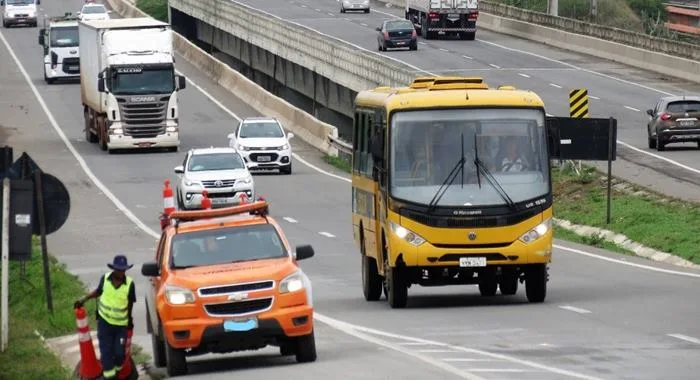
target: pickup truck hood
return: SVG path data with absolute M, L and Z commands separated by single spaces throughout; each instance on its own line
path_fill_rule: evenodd
M 232 284 L 233 283 L 272 280 L 279 282 L 286 275 L 291 273 L 297 269 L 296 265 L 292 262 L 290 258 L 271 259 L 201 267 L 197 267 L 175 270 L 175 277 L 178 283 L 185 285 L 190 289 L 194 290 L 201 287 Z

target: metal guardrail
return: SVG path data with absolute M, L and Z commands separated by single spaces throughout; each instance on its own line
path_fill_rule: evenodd
M 352 156 L 352 151 L 353 145 L 350 143 L 344 141 L 337 137 L 331 136 L 333 135 L 328 135 L 328 138 L 332 146 L 339 150 L 341 152 L 349 156 Z

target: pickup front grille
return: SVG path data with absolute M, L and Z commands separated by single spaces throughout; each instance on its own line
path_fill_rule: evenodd
M 204 305 L 206 311 L 209 315 L 216 316 L 233 316 L 249 314 L 265 311 L 271 307 L 273 299 L 271 296 L 267 298 L 263 298 L 234 302 L 229 302 L 213 304 L 208 304 Z
M 199 289 L 200 296 L 210 296 L 240 292 L 245 292 L 272 289 L 274 285 L 274 281 L 261 281 L 263 282 L 258 282 L 242 284 L 233 284 L 229 285 L 208 287 Z
M 125 124 L 124 133 L 135 138 L 153 138 L 160 134 L 165 133 L 165 121 L 169 96 L 163 97 L 154 96 L 154 101 L 131 101 L 129 96 L 117 98 L 119 105 L 122 119 Z M 149 96 L 140 96 L 137 98 L 145 98 Z

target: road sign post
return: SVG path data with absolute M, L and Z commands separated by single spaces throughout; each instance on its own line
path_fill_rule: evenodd
M 36 194 L 37 210 L 41 244 L 45 289 L 46 295 L 47 307 L 50 312 L 53 312 L 53 305 L 51 285 L 50 279 L 49 262 L 46 237 L 46 220 L 42 179 L 43 172 L 39 169 L 34 171 L 34 175 Z
M 2 315 L 1 320 L 2 331 L 1 335 L 0 352 L 4 352 L 7 348 L 9 335 L 8 333 L 9 325 L 9 309 L 8 305 L 9 301 L 9 238 L 10 223 L 9 219 L 10 203 L 10 179 L 6 177 L 3 180 L 3 191 L 2 195 L 3 199 L 2 210 L 2 246 L 1 250 L 2 268 L 1 280 L 2 284 L 0 307 Z

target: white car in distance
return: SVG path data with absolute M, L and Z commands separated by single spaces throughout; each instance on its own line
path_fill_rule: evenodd
M 282 174 L 292 174 L 292 149 L 289 140 L 295 136 L 292 132 L 286 134 L 281 124 L 276 118 L 264 117 L 250 117 L 244 119 L 239 123 L 234 132 L 228 135 L 230 147 L 239 151 L 250 170 L 278 169 Z
M 81 11 L 77 14 L 81 21 L 102 20 L 106 20 L 111 19 L 109 15 L 112 11 L 107 10 L 103 4 L 91 3 L 87 3 L 82 7 Z
M 176 197 L 177 206 L 179 210 L 201 209 L 202 194 L 205 189 L 208 193 L 208 197 L 211 201 L 212 208 L 228 207 L 240 204 L 242 194 L 245 194 L 249 201 L 253 201 L 255 196 L 254 181 L 241 156 L 235 149 L 226 147 L 216 148 L 206 148 L 192 149 L 188 151 L 182 165 L 175 167 L 174 171 L 180 177 L 177 184 Z

